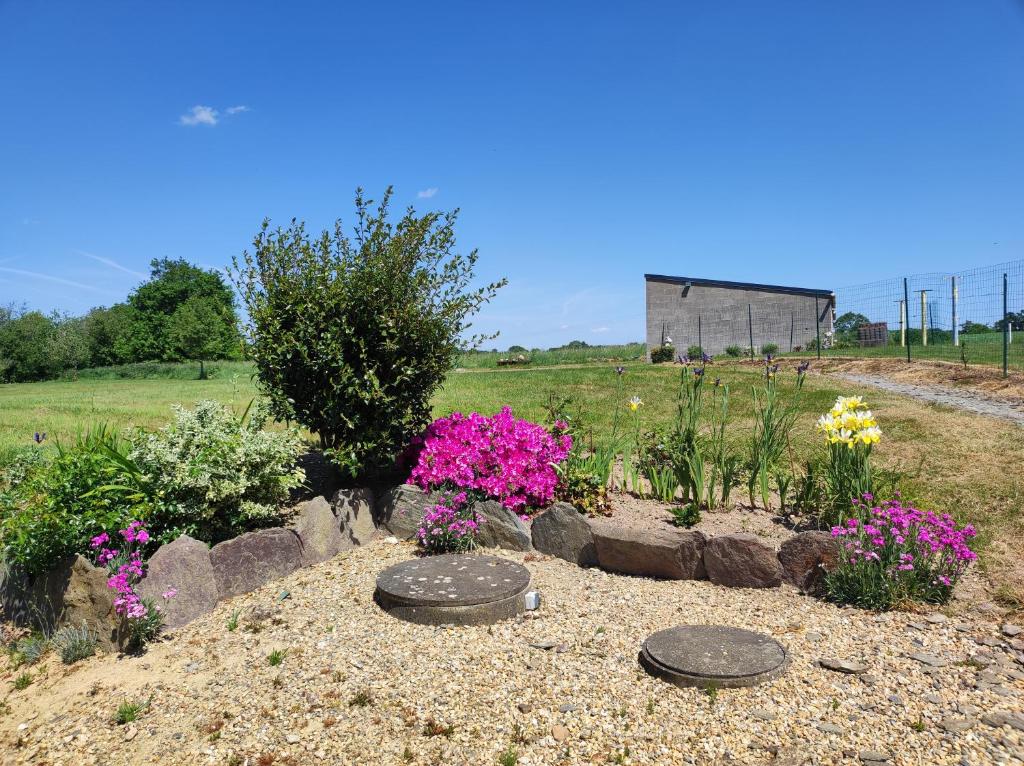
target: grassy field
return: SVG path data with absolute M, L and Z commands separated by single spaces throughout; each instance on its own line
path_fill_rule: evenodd
M 838 394 L 866 394 L 886 434 L 877 452 L 878 463 L 905 473 L 904 489 L 910 498 L 935 510 L 949 511 L 980 526 L 987 567 L 1004 601 L 1024 607 L 1024 568 L 1016 552 L 1024 535 L 1024 481 L 1018 464 L 1020 429 L 1008 424 L 874 390 L 863 390 L 812 370 L 799 402 L 800 414 L 792 435 L 792 458 L 798 465 L 820 447 L 813 423 Z M 255 394 L 248 367 L 228 365 L 204 381 L 174 378 L 167 369 L 165 379 L 83 378 L 79 380 L 0 385 L 0 455 L 11 448 L 32 446 L 32 433 L 46 431 L 50 439 L 72 437 L 77 430 L 98 421 L 120 427 L 156 427 L 168 421 L 171 405 L 211 398 L 243 407 Z M 548 400 L 570 397 L 581 406 L 585 422 L 599 440 L 609 433 L 617 410 L 623 431 L 633 426 L 624 404 L 633 394 L 642 398 L 641 421 L 644 426 L 668 422 L 673 412 L 681 367 L 628 362 L 620 379 L 611 363 L 592 363 L 574 366 L 501 369 L 477 368 L 453 372 L 435 398 L 434 411 L 439 416 L 455 410 L 493 412 L 508 403 L 519 416 L 543 421 Z M 709 366 L 708 377 L 720 377 L 731 387 L 732 439 L 740 443 L 748 437 L 751 418 L 751 386 L 760 385 L 763 369 L 759 363 L 730 361 Z M 791 386 L 793 361 L 783 360 L 782 386 Z
M 630 343 L 621 345 L 589 346 L 585 348 L 537 349 L 514 353 L 494 351 L 484 351 L 465 353 L 460 360 L 459 367 L 463 369 L 497 369 L 499 359 L 523 355 L 529 363 L 521 366 L 534 367 L 573 364 L 577 364 L 642 361 L 646 358 L 646 346 L 642 343 Z

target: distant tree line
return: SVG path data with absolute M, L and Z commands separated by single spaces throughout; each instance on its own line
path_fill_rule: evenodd
M 83 316 L 44 313 L 16 306 L 0 307 L 0 382 L 18 382 L 50 379 L 82 368 L 150 361 L 197 361 L 241 358 L 242 350 L 233 291 L 217 271 L 202 269 L 185 261 L 165 259 L 152 260 L 150 279 L 137 287 L 123 303 L 94 308 Z

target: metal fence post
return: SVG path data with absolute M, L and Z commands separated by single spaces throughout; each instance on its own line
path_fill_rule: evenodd
M 821 344 L 820 321 L 820 309 L 818 296 L 816 294 L 815 299 L 815 311 L 816 333 L 816 346 L 817 358 L 821 360 Z
M 794 342 L 795 316 L 795 314 L 791 311 L 791 325 L 789 349 L 791 354 L 793 352 Z
M 1003 377 L 1008 377 L 1009 327 L 1008 296 L 1008 275 L 1004 272 L 1003 277 L 1003 353 L 1002 361 Z
M 906 327 L 909 327 L 909 297 L 908 280 L 905 276 L 903 281 L 904 285 L 904 306 L 907 317 Z M 911 360 L 911 345 L 909 335 L 907 332 L 906 343 L 906 358 L 909 363 Z
M 751 304 L 748 303 L 748 322 L 749 344 L 749 348 L 750 358 L 753 359 L 754 357 L 754 349 L 752 327 L 752 311 Z
M 953 346 L 960 346 L 959 335 L 957 311 L 958 288 L 956 275 L 951 276 L 952 324 L 952 330 Z
M 704 351 L 702 340 L 702 325 L 701 316 L 702 315 L 698 314 L 698 345 L 701 349 L 703 354 Z

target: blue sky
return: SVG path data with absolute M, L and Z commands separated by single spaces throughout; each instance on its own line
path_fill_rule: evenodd
M 461 210 L 460 244 L 480 248 L 480 278 L 508 277 L 511 283 L 478 319 L 477 329 L 503 332 L 496 345 L 552 346 L 578 337 L 589 342 L 620 342 L 643 337 L 643 272 L 832 288 L 915 272 L 957 270 L 1024 257 L 1024 4 L 1010 0 L 920 0 L 837 3 L 748 0 L 744 2 L 293 3 L 263 2 L 92 3 L 0 0 L 0 301 L 77 313 L 125 298 L 154 257 L 169 256 L 219 268 L 246 247 L 265 215 L 282 224 L 295 215 L 317 229 L 350 215 L 356 185 L 374 195 L 394 183 L 398 205 Z

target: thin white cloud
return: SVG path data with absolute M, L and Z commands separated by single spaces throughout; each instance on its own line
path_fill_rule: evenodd
M 417 193 L 417 197 L 421 199 L 429 199 L 433 197 L 438 193 L 439 189 L 436 187 L 429 187 L 429 188 L 422 190 Z
M 591 332 L 596 333 L 603 333 L 607 332 L 611 329 L 606 326 L 601 326 L 599 327 L 591 328 Z
M 219 113 L 216 109 L 208 106 L 198 105 L 192 107 L 189 111 L 179 117 L 179 124 L 186 126 L 196 126 L 201 125 L 214 126 L 218 123 Z
M 95 286 L 42 273 L 6 267 L 0 267 L 0 272 L 8 273 L 51 282 L 77 288 L 106 294 L 110 293 Z
M 561 330 L 566 330 L 570 328 L 570 325 L 566 324 L 563 324 L 559 326 L 560 331 Z
M 229 107 L 225 110 L 226 114 L 231 115 L 250 111 L 250 108 L 246 105 L 237 105 Z
M 111 259 L 96 255 L 83 251 L 76 251 L 83 256 L 89 258 L 105 265 L 111 268 L 131 275 L 145 280 L 150 275 L 135 271 L 124 266 Z

